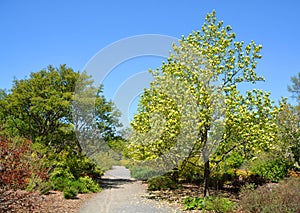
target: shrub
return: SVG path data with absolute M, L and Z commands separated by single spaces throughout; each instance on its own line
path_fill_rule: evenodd
M 198 197 L 188 197 L 186 198 L 185 198 L 183 202 L 184 202 L 184 208 L 187 210 L 189 210 L 202 209 L 204 205 L 204 198 Z
M 98 192 L 102 189 L 101 188 L 93 179 L 88 176 L 84 176 L 86 177 L 81 177 L 74 183 L 77 183 L 77 188 L 79 193 L 83 193 Z
M 75 181 L 73 180 L 68 179 L 61 177 L 57 177 L 59 178 L 52 179 L 51 182 L 53 187 L 51 188 L 54 190 L 62 191 L 66 188 L 70 186 L 72 181 Z
M 160 177 L 155 177 L 151 179 L 148 180 L 148 190 L 154 191 L 157 190 L 171 189 L 175 189 L 180 188 L 180 184 L 179 184 L 174 181 L 168 176 L 158 176 Z
M 39 159 L 32 157 L 32 151 L 30 147 L 31 141 L 15 138 L 11 140 L 5 139 L 7 138 L 0 137 L 0 186 L 9 189 L 24 189 L 26 188 L 31 177 L 35 176 L 42 180 L 46 179 L 46 170 L 41 168 L 36 161 Z
M 54 164 L 55 168 L 58 169 L 65 171 L 69 173 L 76 179 L 85 175 L 86 174 L 90 175 L 94 178 L 99 178 L 102 174 L 103 176 L 103 171 L 99 169 L 99 167 L 87 157 L 79 153 L 74 152 L 70 150 L 68 152 L 68 150 L 62 152 L 58 154 L 56 161 Z
M 80 193 L 100 192 L 101 188 L 96 181 L 95 181 L 90 177 L 89 176 L 81 177 L 80 178 L 76 180 L 73 176 L 67 173 L 63 173 L 69 175 L 61 176 L 52 176 L 50 179 L 53 185 L 52 186 L 53 189 L 56 190 L 63 191 L 66 189 L 70 188 L 71 186 L 77 190 L 79 194 Z
M 198 165 L 198 159 L 195 159 L 191 158 L 185 165 L 180 165 L 179 170 L 179 177 L 181 180 L 186 182 L 199 184 L 200 183 L 203 181 L 203 175 L 204 171 L 203 168 L 199 165 L 200 166 L 196 166 L 194 165 Z M 192 163 L 189 162 L 191 161 Z
M 71 186 L 76 189 L 80 193 L 84 193 L 97 192 L 101 190 L 100 186 L 96 183 L 95 179 L 99 177 L 103 174 L 103 171 L 98 168 L 94 163 L 85 156 L 78 154 L 79 155 L 65 151 L 59 154 L 56 164 L 55 162 L 55 168 L 50 176 L 50 180 L 53 185 L 53 189 L 61 191 L 68 190 Z
M 77 194 L 78 194 L 78 190 L 73 186 L 69 186 L 71 187 L 66 187 L 63 191 L 64 198 L 67 199 L 72 199 L 76 198 Z
M 39 186 L 38 190 L 39 190 L 40 193 L 44 195 L 48 195 L 50 190 L 53 188 L 51 187 L 53 187 L 51 182 L 42 182 Z
M 282 179 L 288 175 L 289 168 L 291 167 L 291 163 L 284 159 L 276 157 L 262 157 L 253 162 L 250 169 L 253 173 L 258 175 L 263 178 L 270 181 L 276 182 Z
M 62 168 L 56 167 L 58 168 L 55 168 L 53 172 L 52 172 L 50 176 L 50 180 L 53 185 L 53 189 L 56 190 L 62 191 L 66 188 L 70 186 L 73 181 L 75 181 L 75 177 L 71 174 L 71 172 Z
M 188 197 L 184 199 L 184 208 L 187 210 L 196 210 L 194 209 L 211 211 L 218 213 L 222 213 L 231 212 L 233 211 L 235 207 L 235 203 L 227 198 L 223 197 L 214 197 L 211 196 L 203 198 L 201 197 Z
M 26 186 L 26 191 L 30 192 L 38 190 L 41 194 L 47 195 L 52 188 L 53 190 L 53 186 L 52 182 L 48 181 L 44 181 L 40 178 L 34 175 L 31 175 L 33 176 L 29 179 L 27 187 Z
M 149 167 L 135 166 L 131 166 L 130 168 L 129 166 L 131 177 L 132 177 L 139 180 L 147 180 L 154 177 L 159 176 L 161 173 L 158 171 L 154 169 Z
M 250 212 L 272 213 L 275 212 L 285 213 L 292 212 L 300 212 L 300 205 L 299 207 L 300 199 L 300 180 L 296 178 L 291 178 L 281 181 L 277 184 L 270 184 L 259 187 L 255 190 L 253 188 L 244 190 L 241 193 L 240 205 L 243 211 Z

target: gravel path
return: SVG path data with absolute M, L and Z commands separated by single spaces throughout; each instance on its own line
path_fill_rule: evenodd
M 164 203 L 158 201 L 147 199 L 146 186 L 139 181 L 135 181 L 134 179 L 130 178 L 130 174 L 129 170 L 124 167 L 120 166 L 114 166 L 112 170 L 107 171 L 102 179 L 103 185 L 104 190 L 83 205 L 79 212 L 80 213 L 161 213 L 182 212 L 179 210 L 171 207 Z

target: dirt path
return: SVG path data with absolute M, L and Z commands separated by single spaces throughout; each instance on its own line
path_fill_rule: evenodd
M 130 171 L 124 167 L 120 166 L 114 166 L 113 169 L 106 172 L 103 178 L 103 186 L 104 190 L 98 194 L 93 198 L 84 204 L 78 213 L 155 213 L 182 212 L 179 210 L 171 207 L 164 203 L 157 201 L 151 200 L 146 198 L 146 187 L 140 181 L 136 181 L 130 177 Z

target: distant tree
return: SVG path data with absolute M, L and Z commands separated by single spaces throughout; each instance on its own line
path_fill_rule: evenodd
M 117 124 L 117 116 L 113 104 L 102 95 L 102 86 L 99 88 L 94 88 L 92 79 L 84 73 L 75 72 L 70 68 L 62 65 L 58 68 L 51 66 L 44 70 L 38 72 L 32 73 L 28 79 L 18 80 L 14 80 L 13 86 L 10 93 L 6 97 L 1 100 L 0 104 L 4 107 L 3 112 L 7 116 L 5 128 L 11 134 L 21 136 L 28 139 L 41 142 L 46 145 L 54 148 L 58 151 L 64 148 L 64 146 L 73 146 L 79 149 L 81 148 L 75 136 L 75 119 L 73 118 L 74 106 L 73 104 L 76 84 L 80 78 L 84 85 L 88 85 L 93 93 L 95 101 L 94 104 L 95 122 L 102 137 L 113 135 Z
M 294 106 L 288 103 L 285 99 L 281 101 L 280 110 L 278 114 L 277 119 L 279 130 L 279 137 L 281 142 L 281 146 L 284 156 L 292 159 L 297 169 L 300 169 L 300 71 L 298 75 L 291 77 L 292 85 L 288 86 L 288 91 L 292 93 L 292 97 L 297 100 L 297 104 L 298 105 Z
M 288 86 L 289 93 L 290 91 L 293 95 L 293 97 L 297 99 L 299 103 L 300 99 L 300 73 L 299 71 L 298 76 L 295 76 L 291 77 L 292 85 L 290 86 Z
M 297 112 L 296 107 L 295 107 L 288 103 L 287 102 L 286 100 L 282 100 L 280 104 L 278 115 L 277 114 L 278 134 L 280 143 L 280 147 L 281 155 L 287 159 L 289 159 L 294 164 L 295 168 L 300 169 L 300 115 L 298 110 Z
M 4 122 L 5 118 L 4 109 L 3 111 L 4 107 L 4 106 L 1 101 L 2 100 L 6 98 L 6 94 L 5 90 L 1 89 L 0 90 L 0 131 L 2 131 L 4 127 Z
M 6 93 L 4 89 L 0 89 L 0 100 L 4 99 L 6 97 Z

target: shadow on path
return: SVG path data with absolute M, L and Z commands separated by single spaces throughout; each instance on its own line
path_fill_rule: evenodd
M 126 179 L 122 178 L 116 179 L 105 178 L 101 178 L 99 182 L 100 186 L 104 189 L 108 189 L 115 188 L 115 189 L 119 188 L 123 188 L 122 185 L 132 183 L 137 181 L 135 180 Z
M 146 186 L 141 183 L 143 182 L 130 178 L 130 171 L 124 167 L 120 166 L 115 166 L 110 170 L 105 172 L 104 176 L 99 180 L 99 183 L 103 189 L 100 193 L 99 193 L 93 198 L 84 204 L 79 211 L 81 213 L 165 213 L 182 212 L 178 209 L 173 208 L 164 203 L 148 199 L 146 198 L 147 192 Z

